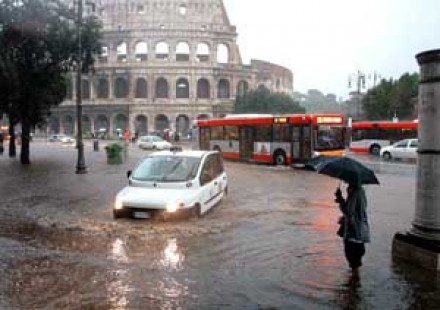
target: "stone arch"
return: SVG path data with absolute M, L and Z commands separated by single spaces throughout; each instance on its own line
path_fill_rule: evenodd
M 148 88 L 147 81 L 143 78 L 139 78 L 136 80 L 136 84 L 135 97 L 138 98 L 147 98 L 148 96 Z
M 63 126 L 64 134 L 69 135 L 73 135 L 74 133 L 74 117 L 73 117 L 70 115 L 66 115 L 63 120 Z
M 176 47 L 176 61 L 179 62 L 186 62 L 190 60 L 190 48 L 187 42 L 179 42 Z
M 163 114 L 160 114 L 155 117 L 155 130 L 161 132 L 165 130 L 165 129 L 169 129 L 169 120 L 167 116 Z
M 247 93 L 249 89 L 249 85 L 247 81 L 243 80 L 242 80 L 237 84 L 237 88 L 236 92 L 237 96 L 243 96 Z
M 189 84 L 188 79 L 184 78 L 180 78 L 177 80 L 176 87 L 176 98 L 179 99 L 185 98 L 189 98 Z
M 117 61 L 122 62 L 126 62 L 127 60 L 128 49 L 127 44 L 126 42 L 122 42 L 117 45 Z
M 176 117 L 176 132 L 178 132 L 180 136 L 184 136 L 184 137 L 188 136 L 188 134 L 190 127 L 190 120 L 188 116 L 183 114 L 181 114 Z
M 138 136 L 146 135 L 148 132 L 148 119 L 146 116 L 142 115 L 137 115 L 135 119 L 134 124 L 135 134 L 137 133 Z
M 165 78 L 161 77 L 162 78 L 157 79 L 156 83 L 155 92 L 155 97 L 161 99 L 168 98 L 169 96 L 169 89 L 168 82 Z
M 228 80 L 226 79 L 220 79 L 218 83 L 217 92 L 217 97 L 221 99 L 225 99 L 230 97 L 230 84 Z
M 105 78 L 100 78 L 98 79 L 97 88 L 97 98 L 101 99 L 105 99 L 109 97 L 109 87 L 108 80 Z
M 115 132 L 117 135 L 118 132 L 123 133 L 127 128 L 128 130 L 128 119 L 126 115 L 122 114 L 117 114 L 114 119 L 114 134 Z
M 169 47 L 167 43 L 162 41 L 163 42 L 158 42 L 155 47 L 156 60 L 157 59 L 162 60 L 168 60 L 169 58 Z
M 123 77 L 117 77 L 115 80 L 114 94 L 115 98 L 127 98 L 127 97 L 129 93 L 129 87 L 127 79 Z
M 200 42 L 202 43 L 198 43 L 197 48 L 196 54 L 196 58 L 198 62 L 209 62 L 210 58 L 210 48 L 208 44 L 204 42 Z
M 141 42 L 137 42 L 135 46 L 135 53 L 136 61 L 140 62 L 149 60 L 148 59 L 148 47 L 146 42 L 140 41 Z
M 83 79 L 82 81 L 81 88 L 82 86 L 81 92 L 82 90 L 82 99 L 90 99 L 90 84 L 89 80 Z
M 198 80 L 197 85 L 197 98 L 202 99 L 209 99 L 210 97 L 210 84 L 208 80 L 204 78 L 202 78 Z
M 95 120 L 95 125 L 94 127 L 96 132 L 100 132 L 100 133 L 104 132 L 105 136 L 109 134 L 110 125 L 107 116 L 101 114 L 97 116 Z M 103 131 L 104 129 L 105 131 L 105 132 Z
M 82 130 L 83 134 L 87 135 L 91 133 L 92 133 L 92 129 L 91 122 L 89 116 L 85 115 L 82 115 Z
M 220 43 L 217 47 L 217 63 L 229 63 L 230 59 L 230 55 L 229 46 L 223 43 Z
M 49 133 L 52 134 L 56 134 L 60 133 L 60 121 L 57 117 L 53 116 L 51 116 L 48 123 Z

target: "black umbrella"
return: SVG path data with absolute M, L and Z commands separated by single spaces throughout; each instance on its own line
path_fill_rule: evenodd
M 361 163 L 355 160 L 348 157 L 340 157 L 320 156 L 309 161 L 306 165 L 308 167 L 313 167 L 318 173 L 327 175 L 332 177 L 337 178 L 347 183 L 364 185 L 367 184 L 380 184 L 376 176 L 373 171 Z

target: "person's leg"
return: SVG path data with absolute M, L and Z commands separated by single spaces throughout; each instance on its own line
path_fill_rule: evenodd
M 345 256 L 349 264 L 351 269 L 356 269 L 361 266 L 362 266 L 362 257 L 365 253 L 365 247 L 363 243 L 357 243 L 344 240 L 344 248 Z

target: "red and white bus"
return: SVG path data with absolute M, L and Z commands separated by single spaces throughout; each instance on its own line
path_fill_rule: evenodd
M 376 155 L 379 155 L 381 148 L 393 144 L 393 143 L 403 139 L 408 139 L 417 138 L 418 122 L 417 120 L 413 121 L 367 121 L 353 122 L 351 130 L 352 130 L 351 134 L 350 151 L 360 153 L 368 153 Z
M 276 164 L 278 165 L 303 164 L 312 157 L 319 155 L 330 155 L 343 156 L 345 147 L 345 118 L 340 114 L 296 114 L 279 116 L 267 115 L 231 115 L 224 118 L 196 121 L 199 128 L 199 139 L 200 149 L 206 150 L 217 149 L 223 153 L 224 158 L 255 162 Z

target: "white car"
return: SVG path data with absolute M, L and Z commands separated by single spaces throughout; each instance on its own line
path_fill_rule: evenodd
M 74 143 L 75 141 L 76 140 L 72 137 L 62 134 L 54 134 L 56 135 L 52 135 L 49 139 L 50 142 L 55 142 L 70 143 Z
M 223 166 L 223 159 L 218 151 L 162 151 L 153 153 L 142 160 L 134 170 L 127 173 L 128 179 L 128 185 L 117 194 L 113 209 L 114 218 L 129 216 L 136 218 L 150 218 L 158 216 L 166 217 L 176 213 L 182 213 L 187 211 L 198 216 L 202 215 L 222 200 L 228 189 L 228 178 Z
M 389 146 L 383 147 L 380 152 L 380 156 L 385 160 L 398 159 L 411 159 L 415 160 L 417 157 L 418 139 L 406 139 L 397 142 Z
M 170 143 L 157 136 L 140 136 L 137 143 L 139 148 L 145 149 L 162 150 L 169 149 L 173 146 Z

